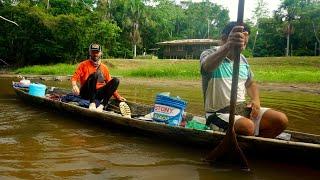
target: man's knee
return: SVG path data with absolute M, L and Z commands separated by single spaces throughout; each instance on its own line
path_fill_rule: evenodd
M 113 78 L 107 83 L 106 87 L 107 85 L 108 89 L 113 91 L 117 90 L 118 86 L 119 86 L 120 80 L 117 78 Z
M 112 83 L 113 84 L 117 86 L 119 85 L 120 81 L 118 78 L 114 77 L 113 77 L 111 81 Z
M 284 113 L 272 110 L 266 112 L 261 121 L 260 126 L 259 136 L 270 138 L 274 138 L 275 137 L 285 130 L 288 125 L 288 119 L 286 115 Z
M 277 123 L 279 127 L 279 128 L 285 130 L 288 125 L 288 119 L 286 115 L 284 113 L 280 112 L 278 114 L 278 119 L 277 117 L 278 121 Z
M 240 118 L 242 119 L 237 120 L 235 123 L 234 127 L 237 134 L 245 135 L 250 136 L 254 135 L 254 129 L 255 127 L 253 122 L 249 119 L 245 118 Z
M 262 119 L 260 125 L 261 126 L 262 124 L 262 127 L 271 128 L 276 126 L 278 127 L 282 127 L 286 128 L 288 124 L 288 120 L 287 116 L 283 113 L 278 111 L 273 110 L 269 109 L 271 110 L 266 111 L 264 115 L 263 114 Z

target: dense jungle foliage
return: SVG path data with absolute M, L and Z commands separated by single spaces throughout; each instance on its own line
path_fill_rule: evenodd
M 87 48 L 91 42 L 100 43 L 104 49 L 104 58 L 131 58 L 144 52 L 151 53 L 150 49 L 157 48 L 157 42 L 179 39 L 210 38 L 218 39 L 221 30 L 229 20 L 228 10 L 208 0 L 196 3 L 189 1 L 178 4 L 173 0 L 0 0 L 0 45 L 0 59 L 11 65 L 19 66 L 39 64 L 74 63 L 85 58 L 87 54 Z M 320 15 L 320 5 L 319 0 L 283 0 L 278 10 L 274 12 L 272 17 L 266 16 L 265 4 L 264 0 L 257 0 L 254 19 L 245 20 L 252 28 L 251 38 L 247 49 L 244 53 L 248 56 L 262 57 L 267 56 L 282 56 L 286 55 L 299 56 L 310 56 L 319 55 Z M 19 26 L 4 20 L 3 18 L 16 22 Z M 137 49 L 136 54 L 133 50 Z

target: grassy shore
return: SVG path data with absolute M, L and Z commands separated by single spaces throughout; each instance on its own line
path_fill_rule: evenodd
M 254 73 L 256 80 L 260 82 L 292 83 L 320 83 L 320 57 L 265 57 L 263 58 L 249 58 L 249 62 Z M 104 62 L 109 68 L 112 75 L 116 76 L 131 77 L 154 78 L 176 79 L 191 80 L 200 80 L 200 71 L 199 60 L 169 60 L 141 59 L 105 59 Z M 65 64 L 55 64 L 57 65 L 39 66 L 30 66 L 21 68 L 14 70 L 15 73 L 20 74 L 56 75 L 72 75 L 77 65 Z

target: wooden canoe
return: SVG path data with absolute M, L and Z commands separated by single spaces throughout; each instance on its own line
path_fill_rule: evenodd
M 65 112 L 87 117 L 93 120 L 101 121 L 105 123 L 111 124 L 140 132 L 154 134 L 152 137 L 158 137 L 169 138 L 170 141 L 181 142 L 184 144 L 204 148 L 208 150 L 211 149 L 221 141 L 225 133 L 217 131 L 205 131 L 197 130 L 181 127 L 168 126 L 168 125 L 150 121 L 139 120 L 134 116 L 144 115 L 150 113 L 152 108 L 151 106 L 131 102 L 127 102 L 131 109 L 134 118 L 127 118 L 115 113 L 111 113 L 107 111 L 99 112 L 89 110 L 89 109 L 72 104 L 50 99 L 46 97 L 40 97 L 29 95 L 26 89 L 22 88 L 13 87 L 17 95 L 24 101 L 33 105 L 39 105 L 43 107 L 53 108 L 59 111 Z M 293 131 L 284 131 L 292 135 L 290 140 L 275 139 L 249 136 L 238 136 L 238 140 L 246 154 L 251 155 L 256 158 L 270 159 L 270 158 L 282 161 L 306 162 L 307 163 L 319 167 L 320 159 L 320 135 L 311 134 Z M 52 90 L 46 92 L 53 93 L 62 95 L 67 93 L 68 91 L 58 88 L 54 88 L 47 87 Z

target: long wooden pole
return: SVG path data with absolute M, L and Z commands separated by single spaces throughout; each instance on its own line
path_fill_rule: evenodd
M 241 51 L 240 47 L 236 47 L 235 49 L 234 47 L 234 57 L 235 57 L 233 65 L 232 85 L 231 90 L 230 109 L 229 123 L 229 127 L 232 127 L 232 129 L 234 125 L 235 109 L 237 101 L 237 97 L 238 81 L 239 74 L 240 56 Z M 244 0 L 239 0 L 238 12 L 237 23 L 239 25 L 243 25 L 244 4 Z
M 239 73 L 240 55 L 241 51 L 240 47 L 236 47 L 233 52 L 235 57 L 233 65 L 233 71 L 232 82 L 231 93 L 229 119 L 229 127 L 227 131 L 225 136 L 220 144 L 212 151 L 209 154 L 206 158 L 206 160 L 211 162 L 215 161 L 223 156 L 225 156 L 227 152 L 230 152 L 235 154 L 238 158 L 242 168 L 246 170 L 250 170 L 249 167 L 247 160 L 239 146 L 237 140 L 234 128 L 235 109 L 236 107 L 237 97 L 238 81 Z M 244 4 L 244 0 L 239 0 L 238 9 L 237 25 L 243 25 Z

